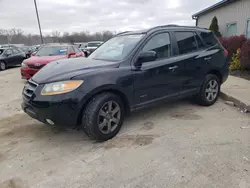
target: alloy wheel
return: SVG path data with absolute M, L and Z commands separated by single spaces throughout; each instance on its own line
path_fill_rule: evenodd
M 0 62 L 0 66 L 1 70 L 5 70 L 6 68 L 6 66 L 4 62 Z
M 100 131 L 104 134 L 108 134 L 112 132 L 116 129 L 120 122 L 121 118 L 121 109 L 118 103 L 114 101 L 109 101 L 105 103 L 101 108 L 98 115 L 98 126 Z
M 215 100 L 218 94 L 219 90 L 219 85 L 217 81 L 215 80 L 210 80 L 207 85 L 206 88 L 205 92 L 206 98 L 207 100 L 211 102 L 211 101 Z

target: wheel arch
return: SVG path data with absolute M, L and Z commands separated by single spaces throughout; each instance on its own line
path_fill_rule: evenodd
M 219 70 L 213 69 L 214 70 L 210 70 L 207 74 L 211 74 L 216 75 L 219 79 L 221 84 L 223 82 L 223 78 L 222 74 Z
M 126 115 L 130 113 L 130 103 L 128 98 L 126 94 L 121 90 L 116 87 L 108 86 L 102 86 L 104 87 L 97 88 L 95 89 L 85 96 L 85 100 L 82 102 L 82 106 L 77 118 L 77 125 L 80 125 L 81 123 L 82 118 L 82 114 L 86 106 L 93 97 L 102 93 L 103 93 L 107 92 L 112 93 L 119 96 L 121 99 L 124 105 L 125 109 L 125 113 Z

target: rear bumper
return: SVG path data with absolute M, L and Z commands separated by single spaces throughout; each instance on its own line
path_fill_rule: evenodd
M 222 70 L 221 72 L 222 74 L 222 83 L 223 83 L 228 79 L 229 73 L 229 65 L 228 60 L 225 64 L 225 65 Z
M 35 69 L 25 68 L 21 68 L 21 75 L 22 79 L 29 79 L 35 74 L 39 71 L 39 69 Z

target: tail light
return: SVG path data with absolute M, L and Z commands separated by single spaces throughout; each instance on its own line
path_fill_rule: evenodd
M 228 56 L 228 52 L 225 48 L 224 50 L 224 53 L 227 58 Z

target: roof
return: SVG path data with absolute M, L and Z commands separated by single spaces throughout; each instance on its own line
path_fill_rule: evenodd
M 195 19 L 200 16 L 212 11 L 219 8 L 227 5 L 236 1 L 239 1 L 237 0 L 223 0 L 219 2 L 199 12 L 193 15 L 192 16 L 193 19 Z
M 160 25 L 162 26 L 157 26 L 152 28 L 136 31 L 128 31 L 120 33 L 119 32 L 116 36 L 128 35 L 139 34 L 146 34 L 152 32 L 153 32 L 164 29 L 173 30 L 193 30 L 208 31 L 206 28 L 202 28 L 193 26 L 187 26 L 171 25 Z

